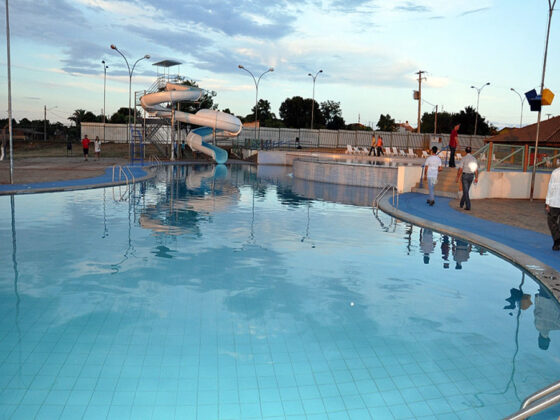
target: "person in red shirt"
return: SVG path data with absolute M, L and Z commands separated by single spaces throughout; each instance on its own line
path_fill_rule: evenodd
M 457 124 L 453 129 L 450 135 L 449 146 L 450 152 L 449 167 L 455 167 L 455 156 L 456 150 L 458 146 L 458 131 L 460 127 L 460 124 Z
M 384 155 L 383 148 L 383 141 L 381 136 L 379 136 L 377 142 L 377 156 L 379 156 Z
M 88 137 L 87 133 L 84 138 L 82 140 L 83 152 L 84 156 L 84 160 L 87 161 L 88 159 L 89 148 L 90 140 Z

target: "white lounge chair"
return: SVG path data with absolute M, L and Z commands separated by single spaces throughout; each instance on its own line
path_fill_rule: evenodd
M 425 150 L 423 150 L 422 153 L 422 158 L 428 158 L 429 156 L 428 152 Z
M 458 161 L 462 159 L 462 155 L 460 153 L 456 153 L 456 155 L 455 160 Z
M 417 157 L 412 148 L 408 148 L 408 152 L 407 156 L 411 158 L 413 158 Z
M 362 154 L 362 153 L 361 149 L 357 146 L 356 146 L 354 147 L 353 148 L 354 154 Z
M 345 153 L 348 154 L 353 154 L 354 152 L 352 146 L 347 144 Z
M 385 155 L 387 156 L 391 156 L 392 154 L 390 147 L 384 147 Z
M 407 154 L 403 151 L 405 150 L 399 149 L 399 156 L 406 157 L 407 157 Z
M 394 156 L 398 156 L 398 152 L 396 147 L 393 146 L 391 147 L 392 151 L 392 155 Z
M 365 147 L 361 147 L 361 153 L 365 155 L 368 155 L 369 153 L 369 148 Z

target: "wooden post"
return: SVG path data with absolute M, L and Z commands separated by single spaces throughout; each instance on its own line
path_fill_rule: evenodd
M 493 149 L 493 142 L 489 142 L 488 154 L 487 159 L 487 171 L 490 172 L 491 170 L 492 161 Z
M 523 172 L 527 172 L 528 167 L 529 155 L 529 146 L 530 145 L 526 144 L 524 145 L 524 149 L 523 168 Z

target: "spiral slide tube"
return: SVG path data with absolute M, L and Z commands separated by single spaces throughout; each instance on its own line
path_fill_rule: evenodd
M 210 156 L 219 164 L 227 162 L 228 156 L 226 151 L 208 142 L 217 134 L 228 136 L 236 136 L 241 132 L 242 124 L 238 118 L 232 115 L 223 112 L 206 109 L 201 109 L 195 114 L 188 113 L 179 111 L 175 111 L 174 115 L 175 119 L 185 123 L 196 125 L 201 127 L 190 131 L 187 137 L 187 144 L 191 149 L 205 154 Z M 172 103 L 184 101 L 196 101 L 201 98 L 204 92 L 202 89 L 196 87 L 167 83 L 165 91 L 146 94 L 140 98 L 141 105 L 148 113 L 165 118 L 171 118 L 171 110 L 162 106 L 162 103 Z

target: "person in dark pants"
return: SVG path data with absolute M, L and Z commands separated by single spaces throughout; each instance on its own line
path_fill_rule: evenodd
M 453 129 L 450 135 L 449 146 L 450 156 L 449 163 L 449 167 L 455 167 L 455 156 L 456 150 L 458 146 L 458 131 L 460 127 L 460 124 L 457 124 Z
M 456 182 L 458 182 L 461 177 L 462 191 L 462 196 L 460 202 L 460 207 L 468 211 L 471 209 L 471 203 L 469 195 L 469 189 L 474 180 L 475 185 L 478 181 L 478 164 L 476 159 L 471 154 L 471 147 L 466 146 L 465 150 L 467 154 L 462 159 L 457 173 Z
M 379 136 L 377 140 L 377 156 L 379 157 L 382 155 L 384 155 L 383 148 L 383 141 L 381 136 Z
M 376 138 L 374 133 L 372 136 L 372 137 L 370 149 L 368 155 L 368 156 L 372 156 L 371 155 L 373 151 L 373 156 L 376 156 L 376 145 L 377 143 Z
M 554 242 L 552 249 L 556 251 L 560 250 L 560 168 L 556 168 L 552 173 L 549 181 L 545 204 L 545 208 L 547 215 L 547 221 Z

